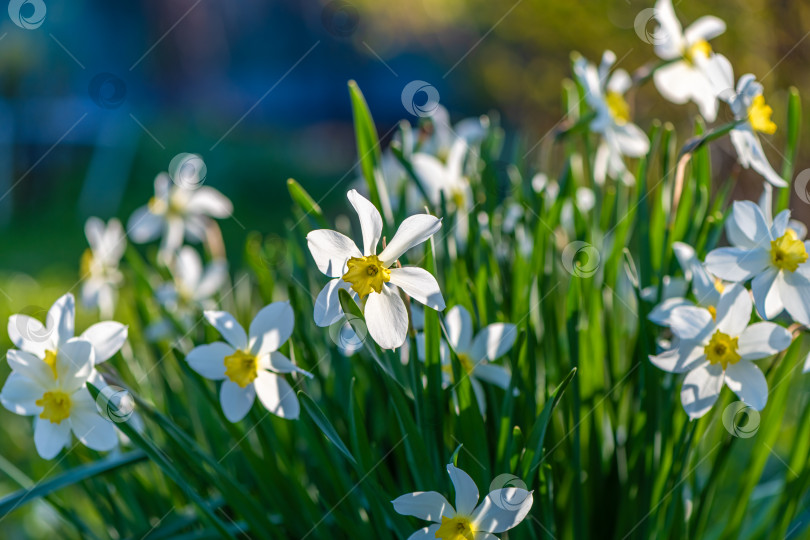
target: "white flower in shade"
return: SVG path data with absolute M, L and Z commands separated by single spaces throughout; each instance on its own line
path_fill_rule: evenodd
M 582 57 L 578 57 L 574 63 L 574 74 L 584 89 L 586 101 L 596 114 L 590 125 L 591 131 L 602 135 L 603 141 L 600 145 L 595 156 L 594 171 L 595 180 L 602 184 L 607 176 L 632 185 L 634 180 L 624 163 L 622 157 L 641 157 L 649 151 L 649 139 L 641 129 L 630 121 L 630 107 L 623 96 L 632 85 L 632 81 L 626 70 L 618 69 L 610 73 L 610 69 L 617 59 L 612 51 L 606 51 L 598 68 Z
M 659 28 L 656 32 L 655 51 L 658 56 L 668 62 L 655 70 L 653 76 L 656 88 L 668 100 L 677 104 L 682 104 L 692 101 L 698 105 L 701 114 L 707 121 L 715 121 L 718 109 L 717 93 L 712 80 L 717 75 L 709 72 L 717 68 L 717 64 L 709 61 L 715 54 L 707 41 L 725 32 L 726 26 L 721 19 L 711 16 L 705 16 L 698 19 L 684 31 L 675 14 L 671 0 L 658 0 L 655 6 L 655 18 L 659 23 Z
M 309 373 L 300 369 L 277 349 L 291 336 L 294 326 L 294 313 L 288 302 L 275 302 L 261 309 L 251 323 L 248 334 L 230 313 L 222 311 L 206 311 L 204 315 L 207 321 L 219 331 L 225 341 L 195 347 L 186 357 L 191 368 L 207 379 L 223 381 L 220 390 L 220 401 L 224 415 L 230 422 L 238 422 L 247 414 L 257 396 L 264 407 L 277 416 L 288 419 L 298 419 L 300 409 L 296 394 L 282 374 L 296 372 L 311 377 Z
M 793 339 L 789 331 L 775 323 L 761 322 L 749 325 L 753 305 L 749 293 L 738 283 L 727 288 L 720 298 L 715 315 L 705 309 L 691 306 L 684 306 L 674 309 L 670 318 L 672 331 L 678 338 L 678 346 L 656 356 L 650 356 L 651 362 L 662 370 L 673 373 L 687 373 L 680 396 L 685 410 L 690 418 L 699 418 L 710 410 L 725 384 L 743 401 L 756 410 L 762 410 L 767 402 L 768 388 L 764 374 L 752 361 L 770 356 L 786 349 Z
M 362 253 L 352 240 L 337 231 L 324 229 L 312 231 L 307 236 L 308 246 L 319 270 L 332 279 L 319 294 L 315 304 L 314 319 L 318 326 L 325 327 L 337 322 L 343 315 L 338 296 L 339 288 L 350 290 L 364 302 L 365 321 L 369 334 L 384 349 L 394 349 L 400 347 L 406 339 L 408 327 L 408 312 L 399 293 L 400 288 L 413 299 L 433 309 L 444 310 L 445 303 L 436 280 L 427 270 L 416 267 L 393 267 L 399 257 L 412 248 L 426 241 L 441 228 L 441 220 L 428 214 L 418 214 L 405 219 L 387 246 L 377 255 L 377 246 L 382 233 L 382 219 L 376 208 L 356 191 L 351 189 L 347 196 L 359 216 L 364 245 Z
M 85 224 L 85 233 L 90 247 L 82 255 L 80 273 L 83 280 L 81 295 L 82 302 L 89 308 L 99 308 L 103 318 L 108 318 L 113 316 L 116 301 L 117 291 L 123 280 L 123 276 L 118 267 L 126 247 L 126 237 L 122 226 L 119 220 L 113 218 L 105 225 L 103 221 L 96 217 L 90 217 Z
M 706 256 L 706 267 L 709 272 L 723 279 L 734 282 L 745 282 L 752 279 L 752 290 L 758 313 L 765 319 L 773 319 L 785 309 L 795 321 L 805 325 L 810 325 L 810 266 L 807 262 L 810 243 L 803 241 L 795 229 L 789 227 L 790 212 L 786 210 L 777 215 L 770 225 L 760 207 L 749 201 L 734 201 L 732 214 L 726 225 L 727 236 L 732 246 L 715 249 Z
M 438 105 L 429 118 L 431 130 L 427 139 L 419 147 L 420 152 L 431 154 L 443 160 L 449 155 L 453 146 L 460 140 L 466 141 L 468 146 L 478 146 L 485 137 L 490 127 L 490 121 L 487 116 L 471 117 L 462 119 L 453 126 L 447 109 L 441 105 Z
M 135 243 L 149 242 L 162 237 L 161 254 L 172 254 L 183 244 L 184 238 L 194 243 L 204 240 L 206 226 L 210 223 L 212 218 L 225 218 L 231 216 L 233 208 L 231 201 L 214 188 L 204 186 L 196 189 L 189 189 L 173 184 L 167 173 L 160 173 L 154 181 L 155 193 L 147 205 L 135 210 L 128 221 L 129 235 Z
M 466 472 L 449 463 L 446 468 L 455 489 L 455 508 L 439 492 L 416 492 L 400 496 L 391 503 L 397 513 L 433 522 L 433 524 L 417 531 L 407 540 L 437 539 L 450 540 L 497 540 L 493 533 L 505 532 L 517 526 L 528 514 L 533 503 L 533 493 L 516 486 L 492 490 L 479 505 L 478 487 Z
M 510 387 L 511 373 L 503 366 L 491 363 L 506 354 L 513 347 L 517 334 L 517 328 L 511 323 L 494 323 L 487 326 L 475 335 L 470 313 L 462 306 L 455 306 L 446 313 L 444 322 L 450 344 L 457 356 L 464 373 L 468 376 L 482 415 L 486 412 L 486 399 L 481 382 L 491 383 L 505 390 Z M 443 387 L 448 388 L 453 382 L 452 366 L 447 344 L 441 340 L 441 358 L 443 377 Z M 420 359 L 425 361 L 425 351 L 424 334 L 417 334 L 417 351 Z
M 71 431 L 86 447 L 104 452 L 113 449 L 119 442 L 113 423 L 99 415 L 96 405 L 85 384 L 94 371 L 93 347 L 89 342 L 75 338 L 61 344 L 57 354 L 47 363 L 31 353 L 20 350 L 10 350 L 7 354 L 7 360 L 12 370 L 0 394 L 0 400 L 5 408 L 19 415 L 36 416 L 34 424 L 34 441 L 38 454 L 45 459 L 52 459 L 65 447 L 71 444 Z
M 673 250 L 684 273 L 684 278 L 664 278 L 662 301 L 650 312 L 648 319 L 661 326 L 669 326 L 671 313 L 676 307 L 696 305 L 707 309 L 711 312 L 715 312 L 720 296 L 725 288 L 725 282 L 710 274 L 699 260 L 693 248 L 683 242 L 674 242 Z M 642 297 L 646 300 L 654 300 L 657 293 L 657 286 L 646 287 L 642 292 Z M 685 298 L 690 282 L 694 301 Z
M 463 163 L 468 150 L 468 144 L 464 139 L 459 138 L 453 143 L 445 162 L 430 154 L 422 152 L 413 153 L 411 161 L 415 174 L 424 188 L 431 204 L 437 209 L 443 197 L 449 209 L 456 212 L 456 222 L 454 228 L 455 236 L 461 250 L 466 246 L 469 230 L 469 213 L 473 205 L 473 196 L 471 187 L 469 182 L 463 173 Z
M 53 366 L 62 348 L 74 339 L 75 327 L 75 301 L 73 295 L 69 293 L 59 298 L 47 312 L 45 326 L 37 319 L 25 314 L 12 315 L 9 319 L 8 326 L 9 337 L 13 344 L 24 352 L 33 354 L 49 366 Z M 77 338 L 90 343 L 94 351 L 94 365 L 99 364 L 109 359 L 120 350 L 126 341 L 128 333 L 127 326 L 115 321 L 105 321 L 94 324 L 87 329 Z M 90 376 L 90 382 L 96 384 L 98 375 L 94 371 Z
M 162 304 L 176 308 L 180 304 L 187 306 L 191 305 L 204 307 L 212 307 L 214 297 L 222 288 L 228 277 L 228 266 L 227 261 L 219 259 L 212 260 L 205 267 L 198 252 L 190 246 L 183 246 L 169 266 L 173 282 L 164 284 L 156 290 L 156 295 Z

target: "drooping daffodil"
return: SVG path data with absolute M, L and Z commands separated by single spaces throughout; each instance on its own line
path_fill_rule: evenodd
M 426 270 L 413 266 L 397 267 L 397 260 L 408 250 L 426 241 L 441 228 L 441 220 L 428 214 L 418 214 L 405 219 L 394 236 L 378 255 L 377 246 L 382 234 L 382 219 L 378 210 L 354 189 L 346 195 L 359 216 L 363 240 L 362 252 L 351 239 L 336 231 L 324 229 L 312 231 L 307 236 L 308 247 L 319 270 L 332 279 L 319 294 L 315 302 L 314 319 L 318 326 L 325 327 L 337 322 L 343 315 L 338 296 L 340 288 L 347 290 L 362 301 L 366 327 L 371 336 L 383 349 L 394 349 L 402 346 L 407 336 L 408 326 L 408 311 L 399 293 L 400 289 L 413 299 L 433 309 L 444 310 L 445 303 L 436 279 Z

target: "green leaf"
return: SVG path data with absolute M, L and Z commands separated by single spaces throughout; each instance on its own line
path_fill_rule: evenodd
M 322 228 L 327 228 L 328 224 L 319 205 L 300 184 L 290 177 L 287 181 L 288 190 L 293 200 L 307 216 L 311 216 Z
M 299 391 L 298 395 L 302 405 L 314 422 L 327 438 L 353 465 L 357 465 L 357 462 L 338 434 L 337 431 L 312 398 L 303 391 Z

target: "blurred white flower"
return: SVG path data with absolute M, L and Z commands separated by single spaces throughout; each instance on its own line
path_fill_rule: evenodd
M 691 419 L 700 417 L 710 410 L 725 384 L 744 402 L 757 410 L 762 410 L 767 402 L 768 388 L 764 374 L 752 361 L 770 356 L 786 349 L 793 339 L 788 330 L 774 323 L 760 322 L 749 326 L 753 306 L 749 292 L 740 285 L 736 284 L 727 288 L 721 296 L 717 306 L 716 316 L 705 309 L 692 306 L 682 306 L 673 310 L 670 321 L 672 331 L 679 339 L 677 347 L 656 356 L 650 356 L 651 362 L 662 370 L 673 373 L 687 373 L 681 392 L 681 399 L 685 410 Z
M 106 226 L 102 220 L 96 217 L 90 217 L 85 224 L 85 233 L 90 247 L 84 253 L 81 260 L 80 274 L 83 280 L 81 295 L 83 304 L 90 308 L 99 308 L 102 318 L 109 318 L 113 316 L 117 295 L 117 291 L 123 280 L 123 276 L 118 267 L 126 247 L 126 237 L 120 221 L 116 219 L 111 219 Z
M 468 146 L 474 147 L 481 143 L 490 127 L 490 122 L 487 116 L 472 117 L 463 119 L 454 125 L 451 124 L 449 113 L 445 107 L 439 104 L 429 119 L 432 131 L 419 147 L 420 152 L 430 154 L 444 161 L 448 157 L 453 146 L 460 140 L 465 141 Z
M 641 129 L 630 121 L 630 107 L 623 96 L 632 85 L 632 81 L 626 70 L 618 69 L 611 73 L 610 70 L 617 59 L 612 51 L 606 51 L 598 68 L 580 56 L 574 61 L 574 74 L 584 89 L 586 102 L 595 111 L 595 117 L 590 123 L 590 130 L 602 135 L 603 141 L 597 150 L 594 166 L 594 178 L 600 185 L 608 176 L 622 181 L 628 185 L 634 184 L 633 176 L 626 167 L 622 157 L 640 157 L 646 154 L 649 149 L 649 139 Z
M 721 19 L 711 16 L 705 16 L 698 19 L 684 31 L 675 14 L 671 0 L 658 0 L 655 6 L 655 18 L 659 23 L 659 28 L 656 32 L 655 51 L 660 58 L 669 62 L 656 69 L 653 76 L 657 90 L 668 100 L 677 104 L 682 104 L 692 101 L 698 105 L 701 115 L 710 122 L 715 120 L 718 108 L 717 93 L 712 81 L 717 75 L 710 71 L 718 69 L 718 64 L 708 60 L 716 55 L 707 41 L 725 32 L 726 26 Z
M 96 405 L 85 384 L 94 372 L 94 349 L 90 342 L 80 339 L 72 339 L 62 344 L 49 362 L 43 362 L 41 358 L 23 350 L 10 350 L 7 354 L 7 360 L 12 370 L 0 393 L 0 400 L 5 408 L 19 415 L 36 416 L 34 424 L 34 441 L 38 454 L 45 459 L 52 459 L 71 442 L 71 431 L 86 447 L 104 452 L 112 449 L 119 443 L 114 424 L 99 415 Z
M 789 227 L 790 210 L 779 213 L 770 224 L 760 207 L 749 201 L 734 201 L 731 218 L 726 221 L 726 232 L 732 246 L 715 249 L 706 256 L 706 267 L 709 272 L 725 280 L 742 283 L 752 279 L 752 290 L 758 313 L 765 319 L 773 319 L 785 309 L 795 321 L 810 326 L 810 266 L 807 262 L 810 242 L 803 242 L 797 231 Z
M 223 381 L 220 390 L 220 401 L 224 415 L 230 422 L 238 422 L 247 414 L 257 396 L 264 407 L 277 416 L 288 419 L 297 419 L 300 411 L 299 403 L 295 392 L 282 375 L 295 372 L 311 377 L 309 373 L 297 367 L 277 349 L 292 335 L 294 324 L 294 313 L 288 302 L 275 302 L 261 309 L 251 323 L 248 334 L 230 313 L 222 311 L 205 311 L 205 319 L 219 331 L 225 341 L 198 346 L 189 352 L 186 358 L 191 368 L 207 379 Z
M 160 253 L 166 256 L 173 254 L 183 243 L 184 239 L 198 243 L 204 239 L 206 226 L 211 222 L 211 218 L 225 218 L 230 216 L 233 210 L 231 201 L 213 187 L 200 187 L 196 189 L 189 189 L 173 184 L 167 173 L 160 173 L 154 181 L 155 194 L 146 205 L 135 210 L 128 221 L 129 236 L 135 243 L 143 243 L 162 238 Z
M 201 257 L 195 249 L 189 246 L 184 246 L 179 250 L 169 266 L 172 278 L 172 282 L 164 284 L 157 289 L 156 296 L 162 304 L 173 309 L 179 306 L 209 308 L 213 307 L 215 295 L 221 290 L 228 278 L 228 265 L 226 260 L 213 260 L 204 267 Z
M 508 323 L 494 323 L 485 327 L 475 335 L 471 316 L 465 307 L 457 305 L 447 311 L 444 321 L 450 345 L 455 352 L 464 373 L 468 376 L 482 415 L 486 413 L 486 403 L 485 394 L 480 382 L 486 382 L 508 391 L 512 374 L 503 366 L 491 363 L 506 354 L 514 344 L 517 334 L 515 325 Z M 453 373 L 450 355 L 445 340 L 440 341 L 443 387 L 447 389 L 453 382 Z M 417 350 L 420 360 L 426 360 L 424 334 L 420 332 L 417 336 Z
M 441 220 L 428 214 L 418 214 L 405 219 L 394 236 L 380 254 L 376 255 L 377 245 L 382 233 L 382 219 L 377 209 L 356 191 L 352 190 L 346 194 L 360 218 L 364 249 L 362 253 L 350 238 L 336 231 L 324 229 L 312 231 L 307 236 L 308 246 L 319 270 L 332 279 L 319 294 L 315 304 L 314 319 L 318 326 L 325 327 L 337 322 L 343 315 L 338 296 L 339 289 L 350 290 L 361 299 L 365 299 L 364 308 L 365 321 L 370 335 L 384 349 L 396 349 L 405 342 L 408 328 L 408 314 L 404 303 L 399 295 L 399 288 L 415 300 L 437 310 L 444 310 L 445 303 L 436 280 L 427 270 L 416 267 L 392 267 L 405 252 L 427 240 L 441 228 Z
M 491 533 L 500 533 L 511 529 L 519 524 L 528 514 L 533 503 L 533 493 L 518 487 L 507 487 L 491 491 L 480 504 L 478 488 L 470 476 L 465 472 L 451 464 L 447 464 L 447 471 L 451 478 L 456 495 L 455 508 L 438 492 L 416 492 L 400 496 L 391 503 L 397 513 L 433 522 L 433 524 L 417 531 L 407 540 L 432 540 L 437 538 L 447 540 L 487 540 L 498 539 Z

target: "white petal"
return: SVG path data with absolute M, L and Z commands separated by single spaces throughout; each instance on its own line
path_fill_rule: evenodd
M 780 299 L 793 320 L 806 326 L 810 325 L 810 280 L 798 272 L 781 272 L 775 281 L 779 289 Z
M 186 206 L 186 211 L 195 214 L 203 214 L 218 218 L 222 218 L 229 217 L 233 211 L 233 207 L 231 201 L 220 192 L 213 188 L 205 186 L 194 191 L 190 196 Z
M 680 340 L 677 346 L 670 350 L 661 353 L 657 355 L 650 355 L 650 361 L 658 368 L 671 373 L 682 373 L 693 370 L 697 366 L 705 361 L 704 343 L 692 340 Z
M 719 300 L 716 311 L 717 329 L 730 336 L 735 337 L 739 336 L 748 325 L 750 319 L 753 306 L 748 290 L 738 284 L 736 284 L 725 289 Z
M 346 263 L 350 258 L 363 256 L 352 240 L 338 232 L 326 229 L 320 229 L 308 233 L 307 240 L 310 252 L 319 270 L 326 275 L 333 278 L 340 277 L 346 272 Z
M 703 16 L 687 27 L 684 33 L 685 39 L 689 44 L 693 44 L 701 40 L 709 41 L 725 32 L 726 26 L 725 21 L 713 16 Z
M 401 515 L 412 516 L 425 520 L 435 522 L 440 522 L 442 517 L 452 518 L 457 514 L 445 497 L 434 491 L 428 492 L 416 492 L 400 496 L 392 502 L 395 511 Z
M 56 335 L 55 329 L 48 329 L 38 320 L 30 316 L 22 314 L 17 314 L 9 317 L 7 329 L 9 338 L 14 345 L 27 352 L 43 357 L 46 349 L 55 345 Z
M 94 252 L 102 245 L 105 228 L 104 222 L 100 218 L 92 216 L 86 220 L 84 228 L 85 234 L 89 245 Z
M 193 291 L 198 287 L 203 271 L 203 267 L 201 258 L 198 252 L 193 248 L 189 246 L 184 246 L 179 250 L 177 259 L 175 262 L 174 271 L 176 279 L 186 287 Z
M 433 309 L 440 311 L 444 310 L 446 306 L 440 289 L 437 281 L 429 272 L 421 268 L 408 266 L 410 267 L 394 268 L 390 268 L 390 282 L 403 290 L 413 299 Z
M 243 419 L 246 415 L 252 406 L 256 396 L 256 392 L 253 383 L 244 388 L 229 380 L 225 380 L 222 384 L 220 391 L 220 401 L 224 415 L 229 421 L 234 423 Z
M 224 359 L 228 356 L 233 355 L 235 351 L 233 347 L 223 342 L 214 342 L 214 343 L 198 346 L 191 350 L 186 357 L 186 360 L 192 369 L 204 377 L 211 380 L 221 380 L 226 377 Z
M 94 363 L 94 355 L 93 348 L 90 342 L 82 340 L 77 337 L 59 346 L 55 364 L 59 382 L 64 390 L 73 391 L 83 386 L 93 369 Z
M 681 400 L 685 411 L 691 419 L 699 418 L 709 411 L 717 399 L 722 388 L 724 375 L 722 367 L 718 364 L 711 365 L 707 362 L 688 373 L 685 378 L 681 392 Z
M 128 327 L 120 323 L 111 321 L 97 323 L 91 326 L 81 334 L 80 339 L 90 342 L 93 347 L 95 354 L 95 363 L 98 364 L 107 360 L 120 350 L 127 339 L 128 333 Z
M 89 407 L 77 407 L 74 405 L 75 410 L 71 410 L 70 421 L 71 429 L 78 439 L 87 447 L 99 451 L 110 451 L 118 445 L 118 438 L 116 430 L 113 423 L 99 415 L 95 408 L 95 403 L 88 397 Z
M 472 375 L 480 380 L 488 382 L 497 386 L 505 390 L 508 389 L 511 379 L 511 373 L 504 367 L 499 365 L 482 362 L 476 365 Z
M 44 388 L 51 386 L 53 382 L 53 376 L 51 368 L 41 359 L 33 354 L 25 351 L 12 349 L 7 352 L 6 358 L 9 365 L 14 372 L 21 374 L 37 383 L 39 385 Z
M 478 380 L 474 377 L 470 377 L 470 382 L 477 405 L 478 403 L 480 413 L 482 417 L 486 417 L 486 396 L 484 388 Z M 457 398 L 454 390 L 453 397 L 456 409 L 458 409 Z
M 682 340 L 698 341 L 699 342 L 711 335 L 714 329 L 714 322 L 711 313 L 706 309 L 690 306 L 685 306 L 674 309 L 670 318 L 672 331 Z
M 312 378 L 312 374 L 298 367 L 288 358 L 283 354 L 277 351 L 273 351 L 264 355 L 259 359 L 260 369 L 268 369 L 277 373 L 289 373 L 296 372 L 306 376 Z
M 265 408 L 274 414 L 282 418 L 289 419 L 297 419 L 300 412 L 300 406 L 295 391 L 283 377 L 270 373 L 266 371 L 260 370 L 257 378 L 254 382 L 255 389 L 260 401 Z
M 728 366 L 725 375 L 725 381 L 727 386 L 744 402 L 756 410 L 762 410 L 765 406 L 767 402 L 768 392 L 768 387 L 766 379 L 764 375 L 761 371 L 754 363 L 746 361 L 742 361 Z
M 367 327 L 369 333 L 378 345 L 385 349 L 395 349 L 403 345 L 407 336 L 408 324 L 408 317 L 406 309 L 402 300 L 399 296 L 397 289 L 384 285 L 381 293 L 372 292 L 367 297 L 364 314 Z
M 531 492 L 520 488 L 511 487 L 494 490 L 487 495 L 472 515 L 475 529 L 493 533 L 498 533 L 506 531 L 516 526 L 524 519 L 530 510 L 533 503 L 533 496 Z
M 146 205 L 135 210 L 128 221 L 127 226 L 128 233 L 131 239 L 137 243 L 144 243 L 152 241 L 156 239 L 160 236 L 164 226 L 165 220 L 161 217 L 151 213 Z
M 750 249 L 758 248 L 769 248 L 771 239 L 769 223 L 759 206 L 750 201 L 734 201 L 732 209 L 732 214 L 731 218 L 727 223 L 727 229 L 730 228 L 728 224 L 732 224 L 737 227 L 744 237 L 738 240 L 746 244 L 735 244 L 736 247 L 742 247 Z M 730 230 L 729 233 L 732 234 L 737 231 Z
M 456 497 L 455 500 L 455 508 L 458 513 L 464 515 L 470 515 L 474 510 L 478 502 L 479 496 L 478 488 L 472 479 L 467 473 L 451 464 L 447 464 L 447 470 L 453 484 Z
M 204 316 L 209 323 L 216 328 L 227 342 L 236 349 L 245 350 L 248 345 L 247 335 L 242 327 L 231 314 L 224 311 L 213 311 L 209 310 L 204 312 Z
M 449 341 L 454 350 L 461 353 L 469 352 L 471 346 L 473 335 L 473 327 L 471 317 L 467 309 L 460 305 L 457 305 L 448 310 L 445 316 L 445 325 Z
M 787 182 L 773 169 L 765 154 L 758 137 L 746 124 L 731 131 L 732 141 L 737 151 L 742 165 L 747 167 L 749 166 L 765 178 L 768 182 L 777 187 L 783 187 L 787 186 Z
M 374 205 L 355 190 L 350 190 L 347 194 L 348 198 L 358 215 L 362 232 L 364 249 L 364 255 L 372 255 L 376 254 L 377 244 L 381 236 L 383 225 L 381 215 Z
M 762 248 L 757 248 L 750 250 L 741 248 L 725 247 L 713 250 L 707 255 L 705 264 L 708 271 L 722 279 L 735 282 L 742 282 L 746 281 L 770 266 L 770 259 L 769 250 Z
M 327 283 L 317 296 L 314 308 L 314 322 L 320 327 L 327 327 L 337 322 L 344 315 L 339 300 L 339 289 L 350 290 L 351 285 L 340 278 L 336 278 Z
M 778 238 L 785 234 L 788 224 L 790 220 L 790 210 L 784 210 L 777 215 L 773 220 L 773 223 L 771 229 L 771 236 L 774 238 Z M 770 188 L 771 187 L 769 184 L 765 184 Z
M 656 88 L 663 97 L 669 101 L 676 104 L 682 104 L 686 103 L 691 99 L 693 92 L 693 84 L 696 76 L 701 76 L 692 66 L 685 61 L 677 61 L 670 64 L 667 64 L 655 70 L 653 77 Z
M 294 326 L 294 313 L 289 302 L 274 302 L 261 309 L 251 323 L 249 331 L 250 341 L 256 340 L 251 344 L 252 352 L 258 356 L 278 349 L 291 336 Z
M 628 122 L 620 126 L 616 126 L 613 130 L 614 139 L 622 155 L 630 157 L 640 157 L 646 154 L 649 149 L 649 140 L 646 134 L 637 125 Z
M 0 401 L 4 407 L 10 411 L 20 415 L 28 416 L 39 414 L 43 409 L 34 403 L 43 396 L 44 390 L 40 384 L 18 372 L 12 372 L 7 379 L 0 393 Z
M 416 214 L 404 220 L 393 237 L 384 250 L 380 253 L 379 257 L 385 266 L 390 267 L 400 256 L 413 247 L 424 242 L 434 234 L 441 228 L 441 220 L 433 216 L 426 214 Z
M 752 325 L 745 329 L 738 339 L 738 352 L 742 357 L 743 360 L 755 360 L 767 357 L 787 349 L 792 340 L 792 336 L 790 332 L 783 327 L 773 323 L 767 322 L 760 322 Z
M 440 526 L 439 524 L 434 524 L 418 530 L 408 537 L 407 540 L 435 540 L 436 536 L 435 535 L 437 530 L 439 530 Z
M 781 313 L 784 309 L 779 292 L 779 287 L 775 285 L 776 279 L 782 279 L 778 269 L 774 268 L 770 268 L 753 279 L 751 284 L 751 288 L 759 315 L 765 319 L 772 319 Z
M 209 299 L 215 295 L 222 287 L 225 283 L 228 277 L 228 265 L 227 261 L 219 260 L 214 260 L 207 266 L 196 287 L 193 292 L 193 298 L 197 301 L 204 301 Z
M 672 59 L 680 56 L 684 41 L 682 27 L 675 13 L 671 0 L 658 0 L 655 5 L 654 10 L 654 16 L 660 27 L 655 31 L 654 38 L 655 51 L 658 56 L 666 60 Z
M 475 337 L 471 347 L 470 354 L 473 362 L 478 362 L 484 359 L 492 361 L 506 354 L 512 347 L 517 336 L 517 329 L 515 325 L 508 323 L 495 323 L 487 326 L 480 331 Z
M 675 308 L 694 305 L 692 302 L 684 298 L 670 298 L 655 306 L 648 316 L 649 320 L 661 326 L 671 326 L 671 315 Z
M 75 300 L 72 294 L 68 293 L 58 299 L 49 310 L 46 319 L 48 330 L 56 332 L 57 343 L 61 344 L 74 337 L 75 317 Z
M 628 91 L 632 86 L 632 80 L 628 73 L 623 69 L 616 69 L 611 75 L 606 86 L 607 90 L 622 95 Z
M 43 419 L 36 417 L 34 425 L 34 441 L 37 452 L 44 459 L 52 459 L 66 446 L 70 444 L 70 422 L 64 421 L 57 423 L 52 423 L 48 420 Z

